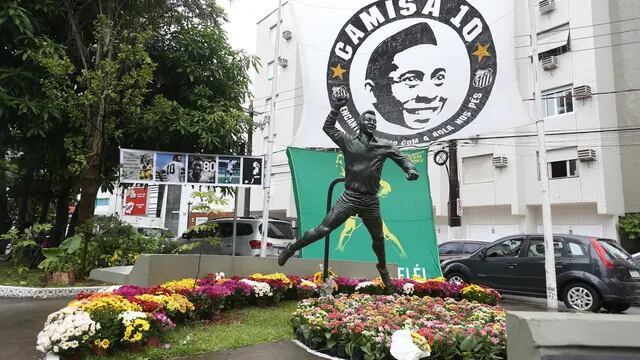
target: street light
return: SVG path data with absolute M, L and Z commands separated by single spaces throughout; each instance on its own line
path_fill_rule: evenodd
M 191 218 L 190 214 L 191 215 L 190 211 L 192 203 L 190 200 L 187 204 L 188 205 L 187 216 L 188 216 L 187 221 L 188 225 L 187 228 L 189 228 L 190 220 L 191 222 Z

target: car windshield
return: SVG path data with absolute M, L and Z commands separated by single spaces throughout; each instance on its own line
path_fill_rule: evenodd
M 599 238 L 598 242 L 604 250 L 610 260 L 626 260 L 632 258 L 629 254 L 617 244 L 608 240 L 600 239 Z
M 267 236 L 274 239 L 293 239 L 294 237 L 292 227 L 289 223 L 281 222 L 273 222 L 269 221 L 269 228 Z M 260 234 L 262 232 L 262 223 L 259 227 Z

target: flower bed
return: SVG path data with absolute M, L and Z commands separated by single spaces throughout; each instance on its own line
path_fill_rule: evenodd
M 143 346 L 159 346 L 164 333 L 183 323 L 197 321 L 216 321 L 221 311 L 247 306 L 270 306 L 284 299 L 299 300 L 317 297 L 318 284 L 321 280 L 320 276 L 303 277 L 280 274 L 254 274 L 249 277 L 237 277 L 227 278 L 222 274 L 210 274 L 204 279 L 184 279 L 165 283 L 155 287 L 147 288 L 126 285 L 109 293 L 80 294 L 63 309 L 49 316 L 37 339 L 38 349 L 44 353 L 51 352 L 67 357 L 90 352 L 101 355 L 116 351 L 140 351 Z M 357 292 L 363 294 L 381 294 L 387 292 L 418 297 L 435 296 L 447 297 L 453 300 L 468 299 L 493 305 L 500 295 L 492 290 L 473 285 L 451 284 L 439 279 L 403 279 L 393 280 L 393 289 L 385 289 L 380 279 L 368 281 L 335 276 L 335 293 L 351 294 Z
M 377 295 L 353 294 L 351 295 L 340 295 L 334 298 L 306 299 L 300 302 L 292 320 L 293 328 L 297 338 L 312 348 L 339 357 L 355 359 L 394 359 L 390 353 L 392 334 L 398 330 L 409 330 L 414 344 L 419 350 L 432 353 L 430 359 L 497 359 L 506 358 L 506 333 L 504 312 L 500 307 L 462 300 L 400 295 L 381 296 Z

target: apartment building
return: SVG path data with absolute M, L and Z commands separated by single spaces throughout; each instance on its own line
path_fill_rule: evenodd
M 640 212 L 640 132 L 632 128 L 640 126 L 640 36 L 640 2 L 633 0 L 604 1 L 598 0 L 541 0 L 536 4 L 534 16 L 538 33 L 539 79 L 543 97 L 542 112 L 548 134 L 546 144 L 554 232 L 591 235 L 618 238 L 617 227 L 618 218 L 626 213 Z M 448 176 L 445 169 L 430 162 L 429 170 L 438 241 L 456 238 L 493 240 L 508 234 L 542 231 L 542 222 L 537 139 L 535 135 L 530 15 L 527 1 L 517 0 L 515 11 L 515 48 L 520 94 L 531 117 L 530 125 L 489 134 L 479 134 L 479 138 L 458 141 L 458 164 L 463 212 L 461 228 L 448 228 Z M 295 219 L 296 215 L 290 175 L 285 152 L 299 126 L 304 98 L 300 47 L 288 3 L 284 3 L 280 34 L 276 32 L 277 11 L 267 14 L 257 25 L 257 53 L 264 65 L 254 81 L 254 107 L 260 114 L 254 119 L 259 123 L 266 123 L 271 100 L 277 104 L 274 122 L 274 153 L 270 209 L 272 216 Z M 266 150 L 269 128 L 261 127 L 253 133 L 253 154 L 262 155 Z M 252 191 L 251 211 L 262 210 L 262 191 Z M 271 99 L 271 83 L 278 76 L 278 93 Z M 274 56 L 275 40 L 280 42 L 280 58 Z M 437 143 L 430 146 L 433 151 L 447 146 Z

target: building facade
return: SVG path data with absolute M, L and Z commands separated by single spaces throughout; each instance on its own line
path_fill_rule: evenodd
M 617 225 L 619 216 L 640 211 L 640 144 L 637 140 L 640 134 L 634 127 L 640 127 L 640 52 L 640 2 L 633 0 L 608 1 L 592 0 L 542 0 L 535 7 L 540 65 L 538 74 L 543 97 L 541 110 L 548 135 L 546 144 L 554 232 L 579 234 L 618 238 Z M 530 232 L 542 232 L 541 202 L 533 92 L 533 63 L 531 58 L 530 15 L 527 1 L 516 1 L 514 30 L 520 94 L 531 118 L 530 125 L 502 131 L 498 134 L 479 134 L 479 139 L 458 141 L 458 164 L 463 212 L 461 228 L 448 228 L 448 172 L 430 161 L 429 170 L 438 241 L 463 238 L 493 240 L 506 235 Z M 257 55 L 264 65 L 254 81 L 254 107 L 259 114 L 254 118 L 257 123 L 266 123 L 271 100 L 276 102 L 274 125 L 274 152 L 270 215 L 294 220 L 296 216 L 291 180 L 285 152 L 299 126 L 304 98 L 298 39 L 289 7 L 285 2 L 280 34 L 276 33 L 277 10 L 269 14 L 257 24 Z M 267 126 L 255 130 L 253 137 L 253 155 L 264 155 L 268 139 Z M 262 191 L 252 191 L 251 210 L 257 212 L 263 208 Z M 278 76 L 278 90 L 275 99 L 271 98 L 273 76 Z M 274 57 L 275 41 L 280 41 L 280 60 Z M 447 146 L 435 143 L 430 148 L 431 152 Z M 324 135 L 318 128 L 318 137 Z

